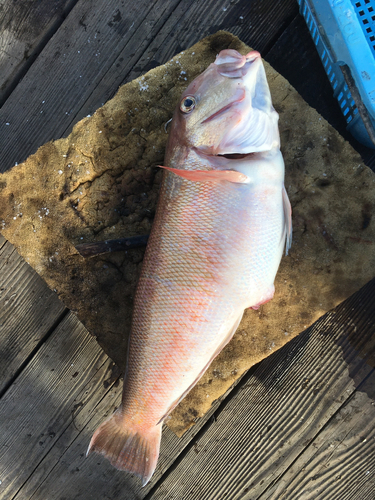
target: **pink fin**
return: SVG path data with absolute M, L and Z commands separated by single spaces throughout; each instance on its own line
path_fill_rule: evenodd
M 148 483 L 156 467 L 159 453 L 162 425 L 157 425 L 147 430 L 135 429 L 126 425 L 126 419 L 121 415 L 121 406 L 111 417 L 103 422 L 96 430 L 90 442 L 86 457 L 93 451 L 103 455 L 108 459 L 113 466 L 120 470 L 123 470 L 141 477 L 143 487 Z
M 242 173 L 234 170 L 211 170 L 207 171 L 201 170 L 189 170 L 179 169 L 163 166 L 159 167 L 172 172 L 181 177 L 188 180 L 200 182 L 227 181 L 234 183 L 249 183 L 249 177 Z
M 260 306 L 268 302 L 274 297 L 275 288 L 273 284 L 267 291 L 261 299 L 256 305 L 250 307 L 253 308 L 251 309 L 258 310 Z
M 291 216 L 292 214 L 292 210 L 290 202 L 284 185 L 282 191 L 283 206 L 284 218 L 284 238 L 286 234 L 286 241 L 285 254 L 287 255 L 292 243 L 292 220 Z

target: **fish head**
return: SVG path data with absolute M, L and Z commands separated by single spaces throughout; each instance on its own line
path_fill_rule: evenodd
M 254 50 L 243 56 L 232 48 L 220 52 L 212 64 L 190 84 L 182 95 L 173 117 L 169 143 L 182 143 L 188 148 L 194 148 L 199 152 L 208 155 L 248 154 L 256 152 L 267 151 L 279 146 L 278 115 L 273 107 L 263 64 L 259 53 Z

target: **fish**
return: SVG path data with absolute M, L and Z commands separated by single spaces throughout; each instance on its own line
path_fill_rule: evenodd
M 136 291 L 121 406 L 96 429 L 87 451 L 104 455 L 115 468 L 140 476 L 143 486 L 148 483 L 157 465 L 163 421 L 197 382 L 217 355 L 233 336 L 247 307 L 257 309 L 274 296 L 274 281 L 284 250 L 289 251 L 292 238 L 291 206 L 284 186 L 284 164 L 281 152 L 277 113 L 273 106 L 264 68 L 259 52 L 251 51 L 245 56 L 229 48 L 218 53 L 215 61 L 187 87 L 175 109 L 166 148 L 163 177 L 156 213 Z

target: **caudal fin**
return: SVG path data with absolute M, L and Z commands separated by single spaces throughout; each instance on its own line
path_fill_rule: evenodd
M 103 455 L 109 460 L 112 465 L 118 469 L 132 473 L 140 477 L 144 486 L 148 483 L 156 467 L 160 446 L 162 423 L 145 431 L 140 429 L 133 429 L 131 425 L 127 426 L 126 420 L 121 413 L 121 407 L 109 418 L 105 421 L 97 428 L 90 442 L 86 456 L 94 451 Z

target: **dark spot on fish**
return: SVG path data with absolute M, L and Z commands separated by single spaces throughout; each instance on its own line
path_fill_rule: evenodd
M 370 203 L 367 203 L 363 206 L 362 211 L 362 228 L 363 230 L 366 229 L 369 225 L 371 221 L 372 217 L 372 208 Z

